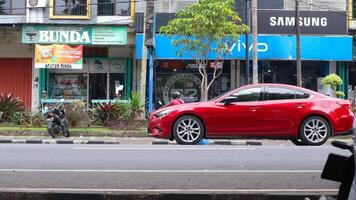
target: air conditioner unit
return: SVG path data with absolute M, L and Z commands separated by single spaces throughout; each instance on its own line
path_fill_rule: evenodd
M 26 0 L 27 2 L 27 7 L 30 8 L 42 8 L 47 6 L 47 0 Z

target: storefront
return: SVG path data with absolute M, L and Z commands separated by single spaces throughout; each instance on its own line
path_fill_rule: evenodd
M 159 60 L 156 68 L 155 75 L 155 87 L 154 91 L 155 97 L 154 101 L 156 106 L 158 105 L 158 101 L 162 101 L 166 104 L 171 100 L 172 92 L 179 91 L 183 95 L 185 102 L 195 102 L 200 100 L 201 96 L 200 92 L 201 82 L 201 76 L 198 69 L 196 65 L 193 61 L 173 60 Z M 224 62 L 223 70 L 219 78 L 215 80 L 209 91 L 209 99 L 219 95 L 230 90 L 230 61 Z M 211 67 L 211 63 L 209 63 L 208 74 L 208 79 L 211 80 L 213 75 L 213 68 Z
M 32 84 L 33 80 L 32 71 L 32 49 L 27 45 L 22 44 L 18 39 L 21 35 L 21 27 L 17 25 L 10 25 L 12 26 L 6 25 L 1 25 L 0 28 L 1 33 L 0 48 L 0 92 L 4 93 L 10 93 L 14 95 L 14 97 L 19 97 L 27 108 L 31 108 L 31 102 L 33 89 L 38 85 Z
M 39 96 L 42 90 L 47 91 L 47 98 L 53 101 L 60 99 L 74 100 L 75 99 L 81 100 L 90 104 L 100 100 L 125 99 L 130 96 L 131 88 L 131 67 L 130 48 L 127 48 L 127 27 L 123 26 L 87 26 L 25 25 L 22 28 L 22 42 L 35 45 L 34 66 L 38 70 L 39 78 Z
M 319 91 L 320 87 L 320 80 L 335 69 L 336 73 L 336 66 L 352 59 L 352 38 L 348 36 L 301 36 L 301 50 L 303 86 L 307 88 Z M 259 82 L 276 83 L 296 84 L 296 41 L 295 36 L 287 35 L 258 35 L 258 56 Z M 176 54 L 177 49 L 172 45 L 170 40 L 167 36 L 156 34 L 155 39 L 156 46 L 155 51 L 155 55 L 157 60 L 156 69 L 154 80 L 155 98 L 166 101 L 168 100 L 164 92 L 165 85 L 171 85 L 171 82 L 176 80 L 176 74 L 188 74 L 196 76 L 200 82 L 201 78 L 197 71 L 189 71 L 194 63 L 189 54 L 184 54 L 179 57 Z M 217 83 L 217 95 L 241 85 L 246 84 L 245 52 L 246 40 L 245 36 L 241 36 L 239 40 L 233 45 L 231 54 L 226 59 L 224 63 L 224 71 Z M 141 60 L 142 39 L 142 35 L 137 33 L 136 40 L 136 58 Z M 192 85 L 191 83 L 185 83 L 186 77 L 182 76 L 182 81 L 176 83 L 181 85 L 185 84 Z M 199 94 L 194 96 L 194 101 L 199 100 Z M 210 97 L 215 96 L 213 92 L 209 90 Z M 250 52 L 250 58 L 252 58 L 252 49 Z M 184 95 L 190 95 L 185 90 Z M 252 66 L 249 73 L 252 74 Z M 194 82 L 192 78 L 189 82 Z M 249 40 L 252 41 L 251 35 Z

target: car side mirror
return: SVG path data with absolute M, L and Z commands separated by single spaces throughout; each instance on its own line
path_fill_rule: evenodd
M 227 98 L 223 99 L 222 104 L 223 102 L 225 106 L 228 105 L 229 105 L 237 101 L 237 98 L 232 96 L 228 96 L 230 97 L 225 97 Z

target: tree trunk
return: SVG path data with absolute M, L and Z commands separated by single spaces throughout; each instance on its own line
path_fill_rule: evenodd
M 208 82 L 206 69 L 203 68 L 202 70 L 203 72 L 202 76 L 201 91 L 201 101 L 207 101 L 208 99 L 208 91 L 207 86 L 208 88 Z

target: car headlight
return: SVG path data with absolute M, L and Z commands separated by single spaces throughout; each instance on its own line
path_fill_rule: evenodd
M 167 115 L 171 112 L 173 111 L 168 109 L 166 110 L 164 110 L 159 112 L 155 114 L 155 117 L 159 118 Z

